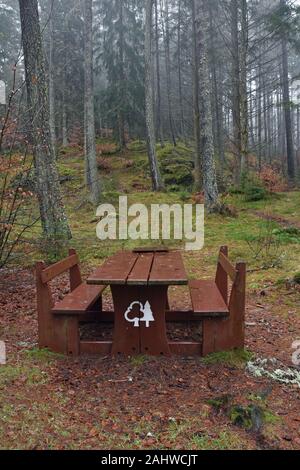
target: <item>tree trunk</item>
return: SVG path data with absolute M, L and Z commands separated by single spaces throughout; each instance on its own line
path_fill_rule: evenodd
M 181 138 L 185 139 L 185 134 L 184 115 L 183 106 L 182 85 L 182 81 L 181 58 L 181 25 L 182 21 L 181 4 L 181 0 L 178 0 L 178 14 L 177 37 L 177 41 L 178 59 L 177 63 L 178 67 L 178 93 L 179 97 L 180 119 L 180 134 Z
M 125 128 L 125 121 L 123 105 L 124 100 L 123 98 L 123 94 L 125 91 L 125 84 L 124 61 L 124 28 L 123 24 L 124 20 L 123 15 L 123 5 L 121 0 L 119 3 L 119 14 L 120 26 L 119 49 L 119 59 L 120 69 L 119 86 L 119 90 L 120 96 L 118 110 L 118 129 L 119 145 L 122 150 L 126 147 Z
M 241 132 L 240 109 L 240 77 L 239 54 L 238 24 L 238 0 L 231 0 L 231 38 L 232 60 L 232 90 L 231 94 L 232 104 L 233 137 L 233 141 L 236 164 L 235 173 L 235 180 L 237 184 L 239 183 L 241 154 Z
M 54 73 L 53 55 L 54 45 L 54 40 L 53 17 L 53 4 L 52 6 L 49 18 L 49 121 L 50 131 L 51 143 L 54 149 L 56 145 L 56 137 L 55 116 L 55 96 Z
M 199 58 L 199 93 L 200 115 L 200 141 L 202 160 L 203 186 L 207 211 L 212 212 L 219 209 L 218 192 L 214 159 L 213 135 L 212 128 L 212 120 L 210 84 L 207 55 L 208 33 L 209 18 L 208 13 L 208 0 L 197 0 L 196 19 L 197 42 Z
M 215 146 L 217 150 L 219 161 L 223 169 L 225 162 L 224 137 L 223 112 L 222 99 L 222 93 L 220 93 L 221 83 L 221 77 L 218 76 L 217 69 L 216 51 L 215 36 L 216 33 L 214 29 L 213 18 L 213 4 L 209 1 L 209 23 L 211 55 L 211 64 L 212 86 L 212 95 L 214 106 L 214 112 L 215 126 L 213 126 L 215 139 Z M 214 6 L 217 8 L 217 5 Z
M 287 158 L 287 163 L 288 177 L 291 183 L 293 183 L 295 178 L 295 156 L 293 140 L 292 123 L 290 101 L 289 78 L 288 54 L 287 43 L 287 39 L 285 29 L 283 25 L 281 36 L 282 60 L 282 89 L 285 119 L 286 142 Z M 280 7 L 285 8 L 286 4 L 286 0 L 280 0 Z
M 162 113 L 161 106 L 161 94 L 160 71 L 160 67 L 159 44 L 159 39 L 158 16 L 158 0 L 155 0 L 155 43 L 156 49 L 155 53 L 156 57 L 156 71 L 157 93 L 157 116 L 156 120 L 157 126 L 157 134 L 162 148 L 164 147 L 164 143 L 162 123 L 161 114 Z
M 195 190 L 200 191 L 202 186 L 201 173 L 201 164 L 200 123 L 199 98 L 199 70 L 198 51 L 196 33 L 196 7 L 195 0 L 192 0 L 192 15 L 193 47 L 193 64 L 192 68 L 193 82 L 193 126 L 195 147 L 194 154 L 195 176 Z
M 165 32 L 164 36 L 165 50 L 166 74 L 167 97 L 168 105 L 168 112 L 169 124 L 172 141 L 174 146 L 176 146 L 176 140 L 174 128 L 173 115 L 172 110 L 171 89 L 172 85 L 171 80 L 171 69 L 170 46 L 170 37 L 169 14 L 169 0 L 165 0 Z
M 92 9 L 92 0 L 84 0 L 84 34 L 85 56 L 84 70 L 85 78 L 85 114 L 84 119 L 85 141 L 86 180 L 86 184 L 90 193 L 91 201 L 95 204 L 99 204 L 101 192 L 97 164 L 95 141 L 95 127 L 94 104 L 93 75 L 93 54 L 92 31 L 93 18 Z
M 147 138 L 147 145 L 149 162 L 152 181 L 153 190 L 157 191 L 162 189 L 162 183 L 158 165 L 156 153 L 155 138 L 154 104 L 153 75 L 152 37 L 152 24 L 153 0 L 146 0 L 145 38 L 145 106 Z
M 57 241 L 72 238 L 65 213 L 60 192 L 59 177 L 56 165 L 54 149 L 51 143 L 49 119 L 48 91 L 45 70 L 39 19 L 37 0 L 19 0 L 23 50 L 24 54 L 25 74 L 27 93 L 28 117 L 28 138 L 32 145 L 35 170 L 36 186 L 39 204 L 43 234 L 46 239 Z
M 247 0 L 241 0 L 241 37 L 240 60 L 240 115 L 241 137 L 240 167 L 240 176 L 246 171 L 248 162 L 248 142 L 249 138 L 248 117 L 248 108 L 247 85 L 247 66 L 248 44 L 248 13 Z

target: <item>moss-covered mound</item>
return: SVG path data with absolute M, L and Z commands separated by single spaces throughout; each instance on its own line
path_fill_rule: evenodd
M 192 189 L 193 181 L 193 158 L 191 150 L 182 144 L 178 144 L 175 148 L 171 144 L 167 144 L 164 148 L 159 148 L 157 152 L 158 159 L 162 176 L 166 187 L 171 187 L 174 189 Z

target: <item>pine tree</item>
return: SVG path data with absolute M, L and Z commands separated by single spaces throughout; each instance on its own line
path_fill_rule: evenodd
M 98 62 L 103 63 L 106 72 L 108 84 L 106 91 L 107 108 L 121 149 L 126 145 L 126 133 L 129 128 L 135 126 L 138 121 L 144 123 L 144 72 L 143 49 L 144 37 L 142 19 L 143 0 L 126 0 L 122 1 L 116 0 L 103 0 L 98 3 L 98 15 L 102 19 L 100 35 L 103 47 L 101 52 L 98 56 Z

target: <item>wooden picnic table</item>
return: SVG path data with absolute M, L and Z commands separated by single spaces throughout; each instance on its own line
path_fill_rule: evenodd
M 181 253 L 176 251 L 161 250 L 153 251 L 145 250 L 137 251 L 121 251 L 111 257 L 87 279 L 87 284 L 98 285 L 110 285 L 114 306 L 114 332 L 112 350 L 112 354 L 135 354 L 140 353 L 156 355 L 170 355 L 170 349 L 166 332 L 166 311 L 168 304 L 167 292 L 170 285 L 188 285 L 188 280 L 182 258 Z

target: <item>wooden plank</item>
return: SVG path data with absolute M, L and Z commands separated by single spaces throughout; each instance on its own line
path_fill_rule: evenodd
M 127 282 L 128 285 L 132 284 L 133 285 L 147 285 L 154 256 L 154 253 L 141 253 L 138 257 L 136 262 L 131 272 L 128 277 Z
M 112 347 L 112 342 L 110 341 L 101 341 L 103 342 L 95 341 L 80 341 L 80 352 L 81 354 L 104 355 L 108 355 L 111 353 Z
M 107 259 L 100 268 L 96 269 L 94 273 L 87 279 L 87 284 L 101 284 L 103 285 L 126 284 L 127 279 L 138 257 L 138 254 L 127 251 L 122 251 Z
M 79 261 L 78 256 L 74 254 L 74 255 L 68 257 L 63 260 L 58 262 L 47 268 L 41 273 L 41 278 L 42 282 L 46 284 L 46 283 L 50 281 L 56 277 L 74 266 L 79 263 Z
M 198 342 L 169 342 L 169 346 L 171 353 L 176 355 L 191 356 L 197 355 L 201 356 L 202 352 L 202 343 Z
M 112 345 L 112 341 L 105 341 L 101 342 L 97 341 L 80 341 L 80 353 L 82 354 L 103 355 L 107 355 L 111 354 Z M 202 344 L 197 342 L 169 342 L 169 347 L 172 354 L 179 355 L 192 356 L 197 355 L 201 355 L 202 348 Z
M 229 315 L 229 310 L 223 298 L 214 281 L 208 280 L 194 280 L 189 282 L 190 293 L 194 314 L 209 314 L 209 316 L 217 316 L 222 313 L 225 317 Z
M 158 252 L 169 252 L 169 248 L 165 247 L 140 247 L 142 248 L 137 248 L 132 251 L 135 253 L 144 253 L 153 252 L 151 253 Z
M 90 309 L 93 305 L 101 296 L 106 286 L 86 285 L 88 284 L 83 283 L 73 291 L 65 296 L 63 300 L 55 304 L 51 311 L 52 313 L 57 314 L 71 314 L 81 314 L 86 311 Z
M 221 265 L 222 267 L 229 276 L 234 283 L 234 279 L 235 280 L 237 272 L 233 265 L 232 265 L 227 257 L 221 252 L 220 251 L 218 261 Z
M 168 253 L 155 253 L 151 271 L 148 283 L 150 285 L 157 285 L 161 284 L 168 285 L 184 285 L 188 284 L 188 281 L 181 254 L 178 252 L 170 252 Z

